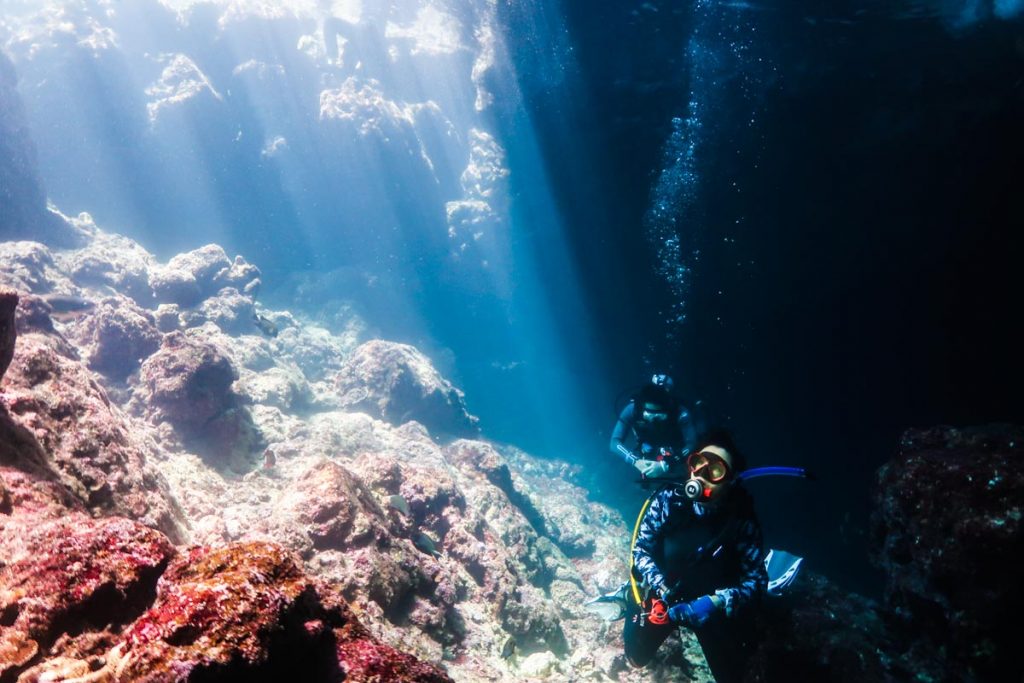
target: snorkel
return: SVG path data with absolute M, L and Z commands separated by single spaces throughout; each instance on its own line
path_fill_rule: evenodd
M 738 481 L 744 481 L 755 478 L 769 476 L 787 476 L 801 478 L 809 480 L 814 480 L 815 478 L 813 474 L 805 468 L 780 466 L 766 466 L 747 470 L 739 473 L 736 477 Z
M 710 446 L 688 457 L 687 464 L 690 470 L 690 478 L 686 480 L 682 487 L 682 491 L 690 500 L 708 502 L 722 489 L 733 482 L 741 482 L 760 477 L 775 476 L 786 476 L 814 480 L 813 476 L 806 468 L 779 466 L 769 466 L 743 470 L 730 477 L 728 469 L 731 459 L 729 453 L 720 447 Z

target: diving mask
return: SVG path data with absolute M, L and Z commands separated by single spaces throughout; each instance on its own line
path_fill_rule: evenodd
M 687 459 L 687 466 L 693 476 L 698 476 L 712 483 L 718 483 L 727 478 L 730 472 L 729 465 L 720 454 L 716 453 L 710 447 L 700 451 L 692 453 Z

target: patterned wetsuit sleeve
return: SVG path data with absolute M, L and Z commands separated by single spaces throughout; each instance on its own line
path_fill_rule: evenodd
M 631 428 L 634 421 L 634 405 L 631 400 L 622 410 L 616 423 L 611 436 L 610 447 L 611 452 L 622 459 L 630 465 L 637 460 L 637 456 L 626 446 L 624 442 Z
M 633 558 L 634 566 L 642 576 L 646 584 L 660 594 L 664 592 L 665 586 L 665 577 L 655 562 L 652 555 L 655 549 L 659 534 L 668 516 L 670 509 L 671 490 L 667 489 L 656 493 L 641 521 L 633 551 Z
M 755 517 L 750 517 L 743 522 L 739 531 L 736 550 L 740 558 L 741 578 L 739 585 L 716 590 L 716 595 L 723 597 L 726 616 L 730 615 L 737 609 L 759 599 L 767 590 L 768 578 L 764 562 L 764 553 L 761 527 Z

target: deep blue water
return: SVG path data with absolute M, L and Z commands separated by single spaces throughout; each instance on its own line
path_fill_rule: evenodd
M 1024 32 L 1019 2 L 817 3 L 550 2 L 434 3 L 461 22 L 460 41 L 472 46 L 487 15 L 500 46 L 482 81 L 493 102 L 477 109 L 472 50 L 416 55 L 400 38 L 337 24 L 361 51 L 361 67 L 315 64 L 296 45 L 320 29 L 306 19 L 249 20 L 220 29 L 215 7 L 198 7 L 184 23 L 156 1 L 141 1 L 118 8 L 118 48 L 91 52 L 68 37 L 37 53 L 10 42 L 49 195 L 64 212 L 91 211 L 101 226 L 131 235 L 163 257 L 215 240 L 263 268 L 267 304 L 317 314 L 349 300 L 381 335 L 418 344 L 462 388 L 488 437 L 585 464 L 594 494 L 632 514 L 643 494 L 618 487 L 624 468 L 606 450 L 616 396 L 657 369 L 673 373 L 684 397 L 701 401 L 711 421 L 730 425 L 753 463 L 809 465 L 821 475 L 818 484 L 778 481 L 753 483 L 770 542 L 804 553 L 827 574 L 870 594 L 879 588 L 866 560 L 866 527 L 875 469 L 894 453 L 900 431 L 908 427 L 1020 420 L 1024 413 L 1019 327 L 1024 161 Z M 434 102 L 444 116 L 423 113 L 414 130 L 397 124 L 380 136 L 359 137 L 337 122 L 318 120 L 319 93 L 351 75 L 398 103 Z M 501 147 L 507 176 L 493 181 L 495 219 L 484 219 L 479 237 L 451 236 L 445 203 L 469 196 L 461 177 L 469 150 L 468 129 L 482 130 Z M 147 91 L 166 63 L 158 55 L 187 53 L 215 90 L 150 121 Z M 428 3 L 404 0 L 378 12 L 377 22 L 407 26 Z M 252 60 L 281 68 L 260 79 L 238 66 Z

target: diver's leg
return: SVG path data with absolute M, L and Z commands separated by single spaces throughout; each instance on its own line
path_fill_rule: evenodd
M 748 663 L 756 645 L 754 624 L 749 618 L 717 619 L 694 631 L 713 675 L 717 683 L 740 683 L 744 678 L 748 668 Z
M 640 606 L 631 597 L 627 601 L 623 632 L 625 654 L 628 660 L 633 666 L 642 667 L 649 663 L 660 646 L 676 627 L 670 623 L 657 625 L 642 617 Z

